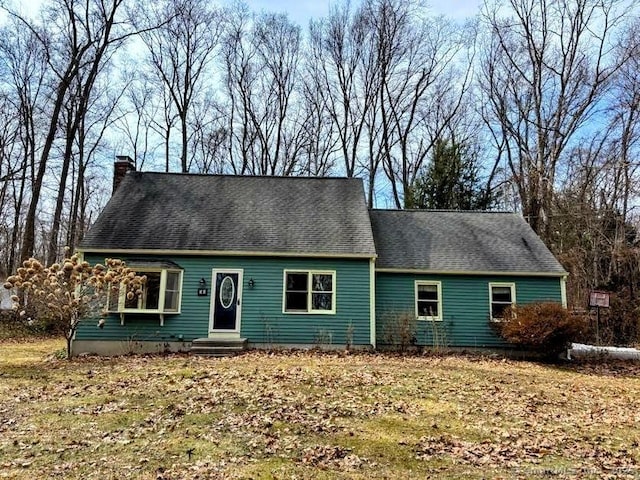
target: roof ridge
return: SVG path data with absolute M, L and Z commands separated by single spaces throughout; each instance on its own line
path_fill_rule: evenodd
M 268 175 L 236 174 L 215 174 L 186 172 L 173 172 L 151 171 L 133 171 L 128 173 L 149 175 L 178 176 L 190 176 L 208 178 L 212 177 L 223 178 L 240 178 L 263 179 L 269 178 L 272 179 L 294 179 L 317 180 L 355 180 L 362 181 L 360 177 L 323 176 L 318 176 Z

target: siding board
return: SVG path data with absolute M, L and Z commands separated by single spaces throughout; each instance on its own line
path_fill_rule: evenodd
M 165 315 L 164 326 L 160 326 L 158 315 L 126 314 L 124 326 L 117 315 L 108 316 L 103 329 L 97 329 L 97 319 L 86 319 L 81 322 L 76 335 L 79 340 L 153 341 L 160 342 L 190 341 L 208 335 L 212 289 L 212 269 L 243 269 L 243 287 L 241 325 L 241 335 L 253 343 L 272 344 L 345 345 L 350 334 L 354 345 L 370 345 L 369 260 L 244 257 L 202 257 L 174 256 L 162 260 L 171 260 L 184 268 L 181 315 Z M 414 296 L 416 280 L 441 281 L 443 321 L 439 322 L 417 320 L 417 344 L 466 347 L 497 347 L 506 345 L 495 335 L 489 324 L 489 282 L 512 282 L 516 284 L 516 300 L 518 304 L 548 300 L 561 302 L 560 278 L 545 277 L 433 275 L 380 272 L 376 274 L 376 340 L 381 345 L 385 345 L 385 326 L 394 315 L 405 312 L 415 315 Z M 286 314 L 282 312 L 283 274 L 284 270 L 336 270 L 336 315 Z M 197 297 L 200 278 L 206 279 L 209 293 L 206 297 Z M 92 263 L 105 261 L 102 256 L 86 255 L 86 260 Z M 255 280 L 254 289 L 248 286 L 249 279 Z
M 523 304 L 541 301 L 561 302 L 560 277 L 473 276 L 453 275 L 430 275 L 399 273 L 381 273 L 376 273 L 376 337 L 379 345 L 389 344 L 389 326 L 399 314 L 406 313 L 415 318 L 414 291 L 415 280 L 440 281 L 442 290 L 442 306 L 443 320 L 439 322 L 416 320 L 416 344 L 421 345 L 432 345 L 454 347 L 500 347 L 506 345 L 492 330 L 489 321 L 490 309 L 489 282 L 513 282 L 516 286 L 516 304 Z
M 158 341 L 188 341 L 208 335 L 212 289 L 212 269 L 243 269 L 243 288 L 241 309 L 241 336 L 254 343 L 281 344 L 321 344 L 346 345 L 348 332 L 352 330 L 352 344 L 357 345 L 370 345 L 369 259 L 328 259 L 241 257 L 204 257 L 175 256 L 161 259 L 175 262 L 184 269 L 181 313 L 176 315 L 165 315 L 164 326 L 160 326 L 158 315 L 125 314 L 125 324 L 121 325 L 119 315 L 111 315 L 107 318 L 103 329 L 97 329 L 97 319 L 82 320 L 75 337 L 80 340 Z M 283 288 L 283 273 L 285 269 L 310 270 L 336 270 L 336 315 L 286 314 L 282 312 Z M 200 278 L 206 279 L 209 293 L 206 297 L 197 297 Z M 85 259 L 92 263 L 105 261 L 102 256 L 86 254 Z M 249 288 L 248 283 L 251 278 L 256 282 L 254 288 Z M 138 259 L 158 259 L 154 257 L 134 256 Z

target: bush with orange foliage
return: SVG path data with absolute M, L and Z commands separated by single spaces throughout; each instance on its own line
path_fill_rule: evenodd
M 509 343 L 542 353 L 546 356 L 553 357 L 564 351 L 572 341 L 576 341 L 586 327 L 583 317 L 573 316 L 561 305 L 553 302 L 541 302 L 524 305 L 513 306 L 505 310 L 503 321 L 492 323 L 498 333 Z

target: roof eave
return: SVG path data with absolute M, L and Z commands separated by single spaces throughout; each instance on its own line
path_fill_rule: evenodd
M 159 249 L 133 249 L 109 248 L 79 247 L 78 251 L 84 254 L 90 253 L 95 254 L 101 254 L 150 255 L 181 256 L 227 256 L 272 257 L 288 257 L 313 258 L 376 259 L 377 255 L 373 253 L 349 253 L 327 252 L 299 252 L 277 251 L 248 251 L 236 250 L 232 251 L 218 250 Z
M 382 273 L 405 273 L 431 275 L 464 275 L 487 276 L 518 276 L 541 277 L 565 277 L 569 275 L 567 271 L 555 272 L 542 272 L 520 271 L 486 271 L 474 270 L 470 271 L 460 270 L 441 270 L 410 268 L 383 268 L 376 268 L 375 271 Z

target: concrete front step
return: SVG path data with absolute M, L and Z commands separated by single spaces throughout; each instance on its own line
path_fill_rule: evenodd
M 193 340 L 191 347 L 190 352 L 195 355 L 217 357 L 230 356 L 238 354 L 245 350 L 247 345 L 247 338 L 227 339 L 201 338 Z

